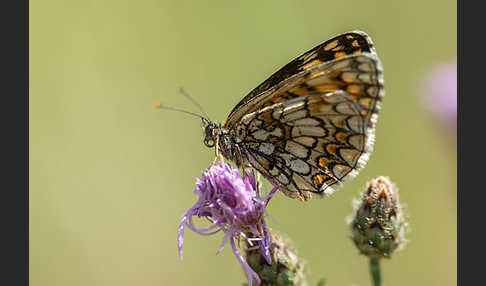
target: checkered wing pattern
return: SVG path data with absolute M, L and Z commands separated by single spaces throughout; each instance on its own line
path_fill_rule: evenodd
M 302 96 L 302 93 L 283 92 L 282 87 L 293 83 L 291 78 L 314 67 L 348 55 L 358 55 L 364 53 L 375 54 L 374 44 L 367 34 L 361 31 L 354 31 L 339 35 L 317 46 L 298 57 L 283 67 L 254 89 L 235 106 L 227 118 L 224 124 L 225 128 L 229 129 L 241 119 L 245 115 L 258 110 L 265 106 L 284 101 L 298 96 Z M 346 88 L 346 86 L 334 86 L 328 85 L 328 91 L 333 91 L 339 89 Z
M 280 70 L 254 90 L 237 105 L 226 121 L 223 127 L 236 138 L 236 144 L 244 160 L 275 185 L 281 185 L 281 190 L 290 197 L 297 197 L 303 200 L 310 199 L 312 193 L 324 195 L 330 194 L 345 181 L 353 178 L 366 163 L 373 148 L 376 122 L 384 94 L 383 85 L 382 66 L 374 50 L 371 40 L 363 32 L 353 32 L 339 36 L 324 43 L 301 56 Z

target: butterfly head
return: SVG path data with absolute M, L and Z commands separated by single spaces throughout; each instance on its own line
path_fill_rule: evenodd
M 219 135 L 221 131 L 221 127 L 220 125 L 205 118 L 203 118 L 203 125 L 205 137 L 204 140 L 204 145 L 210 148 L 214 147 L 215 145 L 216 139 Z

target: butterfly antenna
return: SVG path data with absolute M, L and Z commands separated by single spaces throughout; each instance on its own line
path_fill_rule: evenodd
M 163 104 L 159 103 L 156 103 L 155 106 L 157 108 L 171 110 L 180 112 L 195 116 L 207 121 L 208 119 L 205 117 L 199 114 L 195 113 L 185 110 L 177 108 Z
M 206 117 L 206 118 L 210 120 L 210 118 L 209 116 L 202 106 L 195 100 L 185 91 L 183 87 L 180 87 L 179 90 L 180 93 L 187 98 L 196 105 L 199 109 Z

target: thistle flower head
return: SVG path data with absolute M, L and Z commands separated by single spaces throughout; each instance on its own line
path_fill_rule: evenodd
M 239 242 L 240 237 L 245 239 L 250 246 L 257 245 L 268 263 L 272 263 L 269 254 L 269 235 L 264 219 L 265 208 L 278 187 L 273 188 L 264 198 L 260 196 L 259 184 L 256 179 L 254 171 L 245 172 L 244 179 L 238 170 L 230 165 L 221 163 L 211 166 L 203 172 L 201 178 L 196 180 L 195 195 L 199 196 L 198 201 L 182 216 L 178 238 L 179 254 L 182 260 L 182 251 L 184 226 L 201 235 L 207 236 L 221 231 L 225 233 L 222 243 L 217 253 L 221 251 L 226 243 L 230 243 L 234 254 L 243 267 L 251 286 L 254 279 L 260 285 L 260 280 L 258 276 L 248 265 L 238 250 L 235 241 Z M 198 228 L 194 225 L 193 217 L 205 218 L 212 223 L 207 228 Z
M 426 109 L 448 130 L 455 132 L 457 127 L 457 64 L 455 60 L 454 61 L 441 63 L 429 71 L 424 80 L 422 93 L 423 95 L 422 101 Z
M 246 256 L 249 264 L 259 275 L 262 281 L 261 286 L 307 286 L 304 275 L 304 262 L 300 261 L 294 248 L 288 239 L 284 239 L 280 236 L 272 233 L 269 248 L 272 261 L 271 265 L 267 263 L 265 258 L 260 251 L 254 247 L 248 247 L 246 250 Z
M 360 201 L 355 204 L 355 214 L 351 221 L 352 235 L 352 240 L 361 253 L 372 258 L 389 258 L 394 250 L 403 248 L 405 241 L 404 234 L 408 228 L 408 224 L 404 215 L 403 210 L 399 202 L 398 190 L 394 184 L 392 184 L 388 178 L 380 176 L 368 183 L 365 190 L 361 195 Z

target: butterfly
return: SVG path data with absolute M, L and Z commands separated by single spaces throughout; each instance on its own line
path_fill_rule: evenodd
M 215 147 L 216 153 L 233 162 L 240 168 L 253 167 L 274 185 L 279 185 L 282 192 L 289 197 L 307 201 L 315 194 L 328 196 L 346 181 L 356 176 L 367 162 L 374 145 L 375 127 L 384 94 L 382 66 L 370 37 L 362 31 L 351 31 L 337 36 L 315 47 L 287 64 L 254 89 L 235 106 L 222 125 L 203 117 L 204 143 L 207 147 Z

